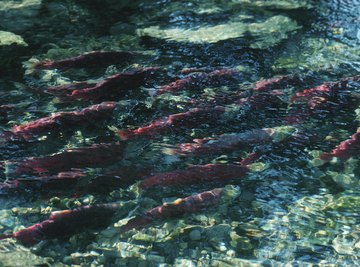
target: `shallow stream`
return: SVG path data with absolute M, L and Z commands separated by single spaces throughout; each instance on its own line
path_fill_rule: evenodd
M 360 266 L 360 77 L 360 0 L 311 1 L 307 0 L 205 0 L 191 1 L 169 0 L 150 1 L 80 0 L 1 0 L 0 5 L 0 182 L 0 233 L 7 235 L 48 219 L 52 212 L 105 203 L 117 203 L 118 209 L 112 217 L 80 218 L 92 222 L 87 225 L 65 224 L 65 228 L 51 234 L 33 233 L 29 243 L 20 237 L 0 239 L 0 266 L 179 266 L 289 266 Z M 155 207 L 167 203 L 180 204 L 178 199 L 196 195 L 215 188 L 223 190 L 219 201 L 186 202 L 185 209 L 164 213 L 147 223 L 122 232 L 123 226 Z M 70 120 L 53 120 L 45 130 L 18 130 L 24 125 L 59 112 L 78 111 L 105 101 L 114 101 L 116 106 L 109 115 Z M 110 59 L 78 66 L 44 65 L 51 62 L 83 55 L 92 51 L 125 51 L 133 53 L 127 60 Z M 79 91 L 115 77 L 119 72 L 130 76 L 130 82 L 111 85 L 98 93 L 76 97 L 69 85 L 73 84 Z M 102 151 L 72 159 L 68 154 L 71 149 L 93 147 L 97 144 L 107 144 L 120 146 L 121 152 Z M 142 186 L 142 180 L 165 173 L 182 181 L 159 182 L 160 178 L 148 187 Z M 65 154 L 47 166 L 36 167 L 32 159 Z M 213 166 L 245 167 L 245 173 L 226 169 L 212 175 Z M 137 78 L 135 71 L 157 66 L 143 78 Z M 191 171 L 206 165 L 205 171 Z M 54 91 L 59 86 L 67 87 L 62 91 Z

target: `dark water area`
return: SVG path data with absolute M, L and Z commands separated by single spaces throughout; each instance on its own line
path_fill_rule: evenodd
M 2 0 L 0 7 L 0 266 L 305 266 L 358 266 L 360 254 L 360 163 L 360 2 L 356 0 L 312 1 L 308 0 L 146 1 Z

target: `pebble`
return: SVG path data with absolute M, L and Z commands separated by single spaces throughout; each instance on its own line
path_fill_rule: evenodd
M 192 241 L 197 241 L 201 239 L 201 232 L 198 230 L 192 230 L 189 235 L 189 236 Z
M 179 258 L 175 260 L 174 266 L 179 267 L 194 267 L 197 265 L 194 262 L 188 259 L 181 259 Z
M 151 255 L 147 255 L 146 258 L 147 261 L 150 261 L 158 263 L 163 263 L 165 262 L 165 258 L 161 256 L 157 255 L 149 254 Z
M 229 249 L 226 253 L 227 256 L 231 257 L 235 257 L 236 254 L 235 251 L 230 249 L 230 251 Z

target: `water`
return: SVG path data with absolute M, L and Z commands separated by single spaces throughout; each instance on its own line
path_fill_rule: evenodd
M 359 125 L 359 81 L 352 81 L 339 93 L 314 96 L 309 103 L 302 102 L 292 103 L 293 96 L 305 89 L 359 74 L 360 58 L 359 1 L 248 1 L 244 0 L 222 1 L 104 1 L 29 1 L 4 1 L 0 5 L 0 30 L 4 31 L 0 41 L 0 105 L 9 105 L 0 109 L 0 130 L 5 132 L 16 126 L 62 111 L 73 111 L 107 100 L 117 101 L 117 107 L 109 117 L 57 127 L 29 137 L 9 139 L 6 133 L 1 141 L 0 179 L 7 184 L 19 181 L 21 186 L 14 189 L 1 188 L 0 230 L 8 234 L 47 219 L 52 211 L 72 209 L 80 206 L 114 202 L 121 205 L 106 228 L 83 227 L 70 236 L 55 231 L 55 238 L 47 238 L 28 248 L 9 239 L 1 240 L 0 263 L 6 266 L 29 266 L 38 264 L 96 266 L 279 266 L 287 264 L 295 266 L 358 266 L 360 245 L 358 208 L 359 200 L 359 153 L 355 149 L 351 158 L 344 160 L 335 157 L 329 162 L 319 162 L 319 154 L 329 152 L 356 132 Z M 162 67 L 158 75 L 149 78 L 139 86 L 131 84 L 123 94 L 105 94 L 101 100 L 70 99 L 45 93 L 46 88 L 83 81 L 93 84 L 109 76 L 137 67 Z M 253 152 L 261 154 L 248 173 L 227 179 L 139 190 L 139 180 L 157 173 L 182 171 L 191 166 L 210 164 L 237 164 Z M 197 194 L 215 188 L 226 188 L 220 203 L 194 213 L 178 214 L 120 234 L 120 229 L 129 219 L 163 203 Z M 127 147 L 119 159 L 107 153 L 99 160 L 94 152 L 89 164 L 78 167 L 73 159 L 60 168 L 58 163 L 48 169 L 16 172 L 16 166 L 26 158 L 49 155 L 69 149 L 116 142 Z M 113 51 L 135 51 L 140 54 L 129 62 L 120 62 L 62 70 L 56 67 L 43 70 L 34 70 L 38 61 L 63 59 L 96 50 Z M 183 113 L 200 106 L 213 114 L 172 126 L 146 136 L 121 141 L 116 131 L 137 128 L 170 114 Z M 174 94 L 156 95 L 161 86 L 190 75 L 205 75 L 219 69 L 235 69 L 237 74 L 200 82 Z M 195 148 L 194 138 L 210 144 L 218 138 L 230 143 L 234 135 L 223 134 L 248 132 L 244 145 L 230 145 L 196 154 L 179 155 L 179 144 L 190 143 Z M 252 90 L 257 81 L 290 75 L 272 89 L 272 96 Z M 256 129 L 273 128 L 272 141 L 257 142 Z M 59 174 L 70 170 L 81 177 L 50 180 Z M 17 44 L 9 45 L 9 33 L 15 39 Z M 94 219 L 86 216 L 79 221 Z M 215 105 L 221 111 L 213 113 Z

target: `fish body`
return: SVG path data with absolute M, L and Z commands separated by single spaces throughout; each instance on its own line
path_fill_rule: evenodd
M 236 79 L 235 77 L 238 71 L 231 69 L 223 69 L 219 70 L 215 70 L 209 73 L 204 72 L 200 72 L 194 73 L 184 78 L 175 81 L 167 85 L 163 86 L 157 90 L 156 95 L 160 95 L 165 93 L 176 94 L 180 91 L 187 90 L 201 89 L 201 87 L 208 86 L 216 86 L 227 83 L 230 81 L 235 81 Z
M 334 112 L 344 108 L 348 109 L 350 107 L 358 105 L 359 101 L 359 97 L 355 97 L 357 93 L 353 90 L 354 84 L 358 84 L 360 81 L 360 75 L 356 76 L 344 78 L 334 82 L 328 82 L 312 88 L 306 89 L 295 94 L 290 100 L 294 107 L 290 111 L 290 115 L 285 118 L 285 121 L 290 124 L 298 124 L 302 123 L 312 116 L 324 115 L 330 112 Z
M 0 105 L 0 122 L 2 121 L 6 121 L 8 117 L 8 113 L 16 108 L 15 107 L 14 105 Z
M 337 102 L 345 101 L 351 99 L 351 90 L 347 90 L 354 84 L 360 82 L 360 75 L 357 76 L 349 77 L 341 79 L 335 82 L 330 82 L 322 84 L 313 88 L 303 90 L 303 91 L 296 93 L 296 95 L 291 98 L 291 102 L 307 101 L 310 108 L 316 108 L 316 98 L 320 104 L 322 98 L 324 102 L 328 101 L 333 100 Z
M 85 206 L 70 210 L 57 211 L 52 213 L 48 219 L 18 231 L 12 234 L 0 236 L 0 239 L 9 238 L 14 238 L 25 245 L 31 246 L 43 240 L 68 237 L 75 234 L 80 231 L 82 231 L 87 228 L 97 228 L 107 226 L 112 216 L 114 215 L 118 208 L 118 204 L 114 203 L 108 203 L 106 204 L 99 204 L 91 206 Z
M 147 79 L 156 76 L 159 72 L 160 68 L 154 67 L 147 68 L 139 68 L 134 70 L 128 71 L 110 76 L 101 81 L 97 83 L 93 86 L 80 89 L 76 89 L 63 96 L 66 99 L 72 99 L 95 100 L 107 100 L 114 97 L 114 96 L 118 96 L 129 90 L 131 90 L 135 87 L 141 86 L 145 83 Z
M 197 165 L 191 166 L 184 170 L 175 171 L 171 172 L 160 173 L 145 179 L 139 183 L 139 187 L 144 190 L 157 186 L 165 187 L 181 185 L 188 184 L 195 184 L 211 182 L 216 181 L 221 181 L 238 178 L 243 176 L 250 171 L 248 167 L 242 165 L 230 164 L 208 164 L 206 165 Z
M 83 194 L 94 193 L 106 193 L 122 187 L 128 186 L 139 180 L 141 180 L 148 176 L 150 172 L 149 168 L 140 167 L 136 167 L 136 173 L 133 167 L 123 167 L 112 170 L 107 170 L 99 174 L 90 174 L 85 170 L 79 169 L 75 170 L 60 172 L 56 174 L 48 175 L 35 176 L 27 178 L 19 178 L 0 183 L 0 194 L 8 194 L 30 192 L 33 194 L 46 194 L 53 191 L 66 193 L 70 192 L 85 193 Z
M 132 52 L 118 51 L 92 51 L 78 56 L 56 61 L 45 61 L 37 63 L 35 66 L 36 69 L 51 69 L 51 68 L 64 70 L 71 68 L 77 68 L 96 67 L 100 65 L 111 65 L 109 64 L 128 62 L 136 56 L 136 53 Z
M 117 106 L 117 102 L 103 102 L 103 103 L 85 108 L 79 111 L 61 112 L 55 113 L 48 117 L 46 117 L 17 126 L 14 126 L 11 131 L 15 136 L 27 139 L 39 134 L 44 134 L 48 132 L 55 132 L 65 128 L 72 127 L 87 126 L 85 125 L 93 124 L 97 121 L 106 119 L 111 118 L 111 114 Z
M 165 153 L 180 155 L 184 155 L 191 154 L 198 155 L 228 151 L 232 151 L 248 147 L 255 144 L 261 144 L 268 143 L 274 141 L 275 130 L 271 128 L 266 128 L 262 129 L 255 129 L 239 133 L 223 134 L 217 137 L 212 138 L 198 139 L 194 139 L 194 143 L 187 143 L 179 144 L 177 148 L 173 149 L 168 149 Z
M 172 131 L 179 131 L 180 129 L 187 128 L 195 127 L 199 125 L 217 122 L 225 111 L 225 109 L 221 107 L 216 107 L 214 108 L 195 108 L 190 110 L 186 112 L 174 114 L 168 116 L 154 121 L 146 126 L 140 127 L 134 130 L 122 130 L 117 133 L 122 140 L 126 140 L 135 138 L 141 136 L 147 136 L 153 138 L 167 132 Z
M 93 87 L 97 84 L 96 83 L 80 82 L 74 82 L 74 83 L 56 86 L 46 88 L 45 92 L 50 94 L 59 96 L 63 95 L 70 94 L 72 91 L 77 90 Z
M 125 146 L 119 143 L 106 144 L 94 144 L 88 147 L 66 149 L 62 152 L 48 156 L 27 158 L 22 161 L 7 162 L 7 167 L 10 168 L 12 164 L 15 165 L 13 172 L 18 174 L 21 173 L 44 173 L 57 170 L 61 171 L 70 170 L 74 168 L 99 167 L 115 162 L 122 157 Z
M 171 203 L 166 203 L 149 210 L 138 216 L 130 220 L 123 226 L 119 230 L 120 234 L 126 232 L 132 229 L 138 229 L 143 227 L 155 221 L 159 220 L 163 220 L 171 218 L 180 216 L 186 213 L 195 213 L 201 211 L 201 210 L 215 205 L 219 203 L 222 197 L 223 189 L 221 188 L 217 188 L 212 190 L 204 192 L 191 196 L 181 199 L 179 199 Z
M 360 155 L 360 126 L 357 130 L 357 132 L 353 134 L 350 138 L 342 142 L 334 149 L 331 152 L 320 155 L 320 159 L 324 161 L 329 161 L 334 157 L 339 158 L 346 161 L 347 160 L 351 157 Z
M 0 193 L 4 194 L 8 194 L 16 192 L 24 192 L 21 190 L 27 190 L 32 189 L 37 191 L 31 191 L 35 193 L 40 193 L 55 190 L 60 190 L 69 189 L 69 187 L 75 187 L 76 183 L 81 177 L 85 176 L 85 171 L 77 170 L 72 171 L 62 172 L 57 174 L 53 175 L 40 176 L 28 178 L 20 178 L 13 180 L 9 180 L 0 184 Z
M 312 75 L 307 75 L 291 74 L 289 75 L 285 75 L 274 77 L 269 79 L 261 80 L 255 83 L 254 91 L 264 92 L 267 91 L 267 92 L 273 90 L 281 90 L 286 87 L 290 85 L 291 86 L 302 86 L 306 84 L 314 82 L 314 79 Z

